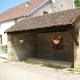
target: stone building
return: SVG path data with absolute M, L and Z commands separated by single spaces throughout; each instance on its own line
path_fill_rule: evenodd
M 65 61 L 74 63 L 74 67 L 80 67 L 80 35 L 79 36 L 80 28 L 80 8 L 74 8 L 76 9 L 71 9 L 57 12 L 48 14 L 40 15 L 42 16 L 33 17 L 29 17 L 24 19 L 13 26 L 5 31 L 8 35 L 8 56 L 9 60 L 14 60 L 19 61 L 25 60 L 31 57 L 36 58 L 38 58 L 50 60 Z
M 0 14 L 0 44 L 2 44 L 6 45 L 7 43 L 7 36 L 8 35 L 4 34 L 4 31 L 12 26 L 23 19 L 29 16 L 37 16 L 42 15 L 48 13 L 50 13 L 62 10 L 69 9 L 74 7 L 74 0 L 64 0 L 66 1 L 62 0 L 31 0 L 28 2 L 26 2 L 17 6 L 7 10 Z

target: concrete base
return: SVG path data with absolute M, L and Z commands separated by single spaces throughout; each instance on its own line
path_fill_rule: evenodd
M 50 60 L 41 59 L 35 58 L 28 58 L 27 61 L 33 62 L 41 64 L 47 64 L 51 65 L 64 67 L 67 68 L 71 68 L 71 67 L 73 63 L 71 62 L 60 61 Z

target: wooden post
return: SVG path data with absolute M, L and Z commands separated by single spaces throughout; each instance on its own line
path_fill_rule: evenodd
M 76 38 L 76 37 L 71 29 L 67 29 L 68 31 L 71 35 L 76 45 L 79 46 L 79 43 L 77 39 Z

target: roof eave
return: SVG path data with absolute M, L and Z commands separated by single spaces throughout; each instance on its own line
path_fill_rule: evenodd
M 67 24 L 62 24 L 56 25 L 52 25 L 49 27 L 41 27 L 44 28 L 49 28 L 55 26 L 63 26 L 68 25 L 72 25 L 72 23 L 65 23 Z M 7 30 L 3 33 L 12 33 L 16 32 L 25 31 L 23 30 L 9 31 Z M 29 30 L 25 30 L 26 31 L 31 30 L 33 29 L 27 29 Z M 37 29 L 41 29 L 39 28 L 35 28 L 35 30 Z

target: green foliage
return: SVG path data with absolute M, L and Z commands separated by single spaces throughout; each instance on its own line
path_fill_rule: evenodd
M 80 0 L 74 0 L 74 4 L 75 2 L 76 7 L 80 7 Z
M 2 45 L 1 47 L 1 51 L 6 53 L 7 51 L 7 45 Z
M 42 66 L 51 68 L 58 69 L 66 69 L 64 67 L 52 65 L 50 64 L 43 64 Z
M 71 73 L 78 72 L 80 73 L 80 68 L 71 68 L 66 71 L 70 71 Z
M 47 67 L 56 69 L 56 71 L 59 69 L 65 69 L 65 67 L 57 66 L 51 64 L 43 63 L 42 64 L 40 63 L 35 62 L 31 61 L 29 61 L 25 62 L 30 64 L 37 65 L 35 64 L 39 65 L 39 64 L 43 67 Z

